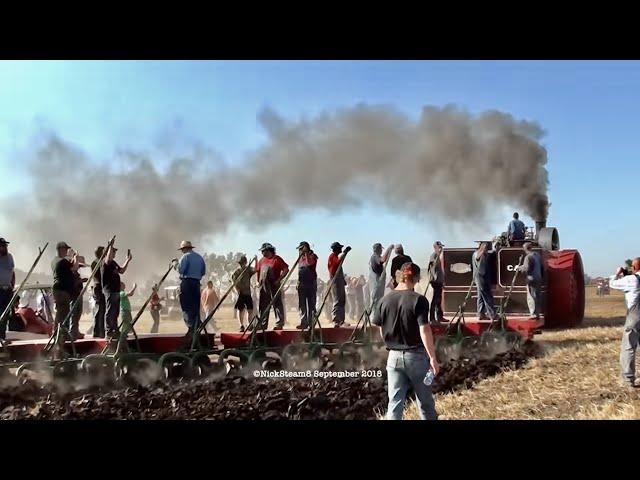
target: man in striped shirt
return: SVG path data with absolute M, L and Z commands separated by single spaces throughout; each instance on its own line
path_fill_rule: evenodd
M 620 361 L 622 373 L 622 379 L 625 384 L 630 387 L 635 387 L 635 359 L 640 333 L 640 257 L 636 257 L 632 262 L 631 270 L 632 274 L 626 275 L 625 269 L 619 267 L 615 275 L 611 276 L 609 282 L 610 287 L 625 292 L 625 300 L 627 307 L 627 315 L 621 345 Z

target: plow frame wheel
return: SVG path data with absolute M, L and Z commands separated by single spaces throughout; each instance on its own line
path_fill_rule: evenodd
M 250 355 L 247 364 L 247 368 L 249 368 L 253 371 L 261 369 L 266 370 L 273 367 L 269 367 L 270 364 L 275 364 L 282 368 L 283 362 L 282 357 L 282 353 L 279 348 L 268 348 L 259 348 L 253 351 Z M 269 353 L 274 353 L 278 355 L 278 359 L 268 356 Z
M 194 376 L 199 377 L 204 377 L 208 375 L 211 371 L 213 367 L 213 363 L 206 352 L 199 352 L 191 356 L 190 365 L 190 369 Z
M 92 384 L 114 383 L 116 379 L 115 359 L 111 356 L 99 354 L 91 354 L 84 358 L 81 362 L 79 367 L 85 378 Z M 106 378 L 106 382 L 102 381 Z
M 191 369 L 191 358 L 184 354 L 176 352 L 170 352 L 162 355 L 158 361 L 159 366 L 162 369 L 163 377 L 167 380 L 174 378 L 187 378 L 193 376 L 193 372 Z M 176 377 L 174 377 L 174 372 L 172 371 L 177 364 L 184 369 L 183 374 Z
M 230 374 L 235 370 L 239 373 L 248 365 L 250 356 L 253 351 L 247 350 L 244 351 L 239 349 L 225 349 L 220 353 L 219 362 L 224 364 L 228 375 Z M 233 362 L 228 358 L 232 356 L 238 357 L 239 361 L 239 365 L 235 362 Z
M 139 386 L 144 384 L 135 377 L 141 367 L 145 368 L 155 370 L 156 381 L 163 377 L 163 373 L 161 367 L 152 356 L 140 353 L 127 353 L 119 355 L 114 365 L 114 375 L 118 381 L 128 386 Z

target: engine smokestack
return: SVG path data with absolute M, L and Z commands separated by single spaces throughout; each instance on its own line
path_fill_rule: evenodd
M 536 239 L 538 239 L 541 229 L 546 228 L 546 220 L 535 221 L 536 231 Z

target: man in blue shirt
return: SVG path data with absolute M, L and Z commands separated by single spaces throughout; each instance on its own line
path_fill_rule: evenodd
M 525 238 L 525 226 L 523 222 L 519 220 L 519 216 L 518 212 L 513 213 L 513 218 L 510 222 L 508 228 L 508 236 L 509 242 L 514 241 L 523 241 Z
M 205 274 L 206 268 L 205 262 L 202 256 L 193 251 L 193 246 L 190 241 L 182 241 L 179 249 L 183 254 L 175 267 L 181 278 L 179 298 L 184 320 L 188 327 L 190 334 L 200 324 L 200 298 L 201 294 L 200 289 L 200 281 Z

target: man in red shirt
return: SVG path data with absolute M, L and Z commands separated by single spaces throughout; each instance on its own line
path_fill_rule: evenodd
M 260 314 L 262 318 L 262 328 L 267 330 L 270 310 L 265 310 L 273 298 L 273 307 L 276 317 L 276 324 L 273 330 L 282 330 L 285 322 L 285 313 L 282 296 L 282 291 L 278 292 L 282 279 L 289 273 L 289 267 L 285 261 L 275 253 L 275 247 L 269 243 L 263 243 L 261 250 L 263 256 L 258 263 L 256 268 L 258 281 L 260 286 L 259 303 Z
M 345 307 L 346 299 L 345 288 L 346 282 L 342 266 L 339 266 L 342 259 L 351 249 L 350 245 L 346 248 L 343 254 L 342 251 L 343 246 L 338 242 L 334 242 L 331 246 L 332 252 L 329 257 L 328 262 L 328 268 L 330 276 L 330 281 L 332 281 L 331 290 L 331 294 L 333 301 L 332 319 L 335 327 L 339 327 L 343 325 L 345 321 Z

